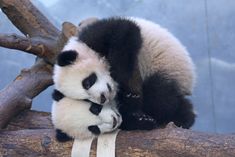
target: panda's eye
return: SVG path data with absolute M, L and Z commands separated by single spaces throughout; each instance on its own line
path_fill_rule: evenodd
M 96 74 L 94 73 L 91 74 L 86 78 L 82 81 L 82 84 L 83 88 L 87 90 L 96 82 L 97 78 Z

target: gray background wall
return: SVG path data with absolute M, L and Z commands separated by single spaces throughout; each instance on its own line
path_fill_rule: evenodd
M 177 37 L 187 48 L 196 64 L 198 77 L 196 87 L 191 98 L 197 111 L 198 115 L 196 122 L 193 128 L 195 130 L 224 133 L 235 131 L 235 93 L 234 89 L 235 85 L 235 18 L 235 1 L 233 0 L 150 0 L 72 0 L 68 1 L 58 0 L 33 0 L 34 3 L 59 29 L 62 22 L 69 21 L 77 24 L 81 20 L 91 16 L 101 17 L 118 16 L 136 16 L 145 18 L 156 22 L 165 27 Z M 0 89 L 4 88 L 10 81 L 12 81 L 22 68 L 30 67 L 34 62 L 35 57 L 31 55 L 7 49 L 0 48 Z M 33 103 L 33 109 L 46 111 L 50 111 L 51 105 L 51 94 L 52 86 L 36 98 Z M 8 20 L 2 12 L 0 12 L 0 33 L 16 33 L 21 34 L 17 30 Z

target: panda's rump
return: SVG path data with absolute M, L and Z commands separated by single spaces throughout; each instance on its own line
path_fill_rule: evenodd
M 136 23 L 138 24 L 141 29 L 141 34 L 143 39 L 143 43 L 140 51 L 138 57 L 138 64 L 140 71 L 141 76 L 143 80 L 159 71 L 164 74 L 166 78 L 171 79 L 175 79 L 176 83 L 177 81 L 184 94 L 191 94 L 194 83 L 195 74 L 194 73 L 194 66 L 190 57 L 188 53 L 182 44 L 171 34 L 165 29 L 154 23 L 147 21 L 143 19 L 133 18 Z

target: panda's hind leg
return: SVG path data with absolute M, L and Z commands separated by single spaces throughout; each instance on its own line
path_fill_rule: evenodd
M 192 105 L 188 99 L 181 93 L 179 88 L 175 80 L 171 80 L 166 77 L 164 77 L 164 73 L 155 73 L 155 74 L 145 79 L 144 83 L 143 84 L 143 104 L 142 108 L 145 113 L 148 114 L 154 118 L 159 126 L 163 126 L 167 124 L 172 121 L 178 126 L 185 128 L 190 128 L 193 124 L 195 120 L 195 114 L 194 114 Z

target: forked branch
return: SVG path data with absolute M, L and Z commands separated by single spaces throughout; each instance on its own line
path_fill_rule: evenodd
M 50 53 L 53 52 L 53 45 L 55 45 L 55 43 L 53 43 L 53 40 L 40 37 L 35 37 L 33 38 L 20 36 L 15 34 L 10 35 L 4 34 L 0 34 L 0 46 L 7 48 L 12 49 L 20 50 L 27 53 L 35 55 L 42 58 L 52 58 L 54 54 Z

